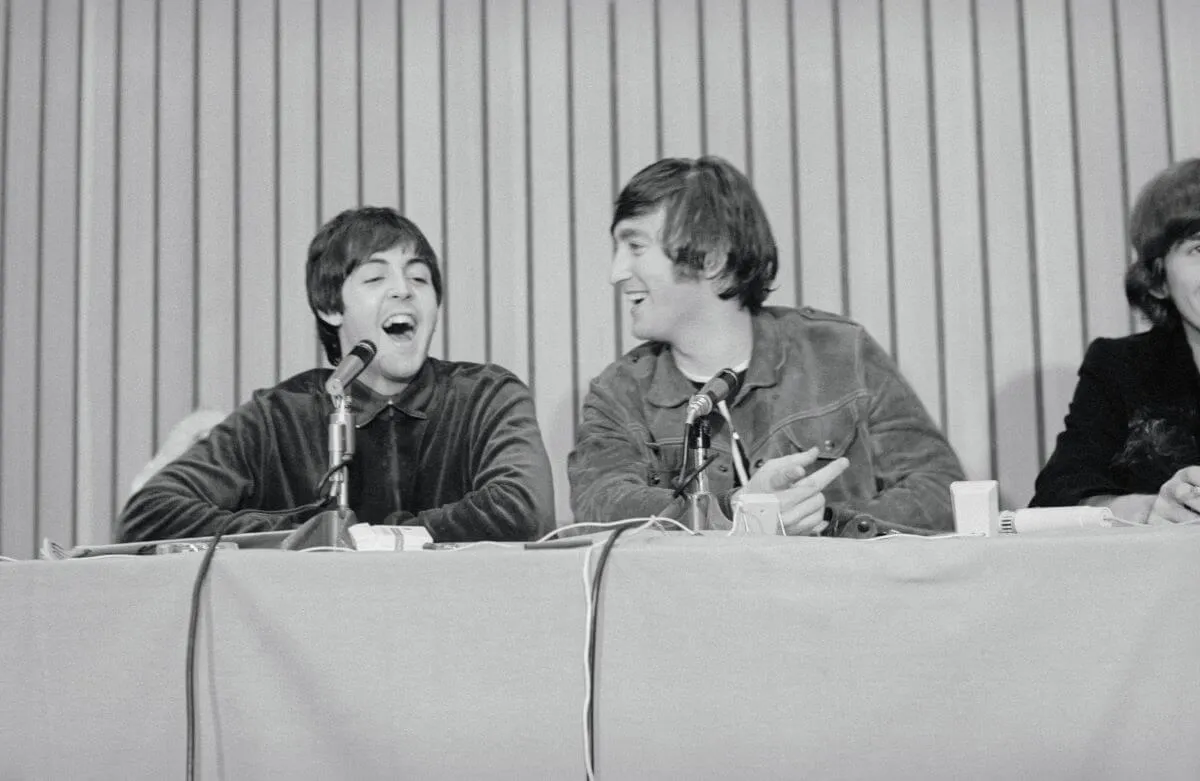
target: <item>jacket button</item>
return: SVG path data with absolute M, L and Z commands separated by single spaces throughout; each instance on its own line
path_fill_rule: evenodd
M 760 458 L 754 462 L 754 469 L 758 469 L 762 467 L 764 463 L 764 459 Z
M 728 471 L 728 469 L 727 465 L 723 464 L 722 464 L 718 466 L 718 471 L 724 473 Z
M 654 485 L 658 485 L 660 481 L 660 478 L 656 475 L 654 475 L 650 477 L 650 481 L 649 482 Z
M 823 443 L 823 446 L 826 451 L 832 451 L 835 443 L 831 440 L 826 439 Z

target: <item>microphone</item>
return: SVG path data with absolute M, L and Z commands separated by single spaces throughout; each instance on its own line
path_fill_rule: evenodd
M 726 368 L 720 371 L 693 396 L 688 403 L 686 424 L 690 425 L 698 418 L 710 414 L 719 402 L 732 398 L 736 393 L 740 383 L 737 375 L 732 369 Z
M 345 395 L 345 389 L 370 363 L 376 355 L 377 349 L 372 341 L 364 339 L 356 344 L 352 350 L 341 360 L 325 384 L 325 391 L 333 396 L 337 397 Z

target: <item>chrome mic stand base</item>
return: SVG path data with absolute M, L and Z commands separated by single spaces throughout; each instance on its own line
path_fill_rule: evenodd
M 684 523 L 691 531 L 728 530 L 732 529 L 732 523 L 722 512 L 716 497 L 710 493 L 705 492 L 686 495 L 687 502 Z
M 354 512 L 347 508 L 338 508 L 319 512 L 289 534 L 279 546 L 285 550 L 300 550 L 317 547 L 356 550 L 356 546 L 348 528 L 358 522 Z

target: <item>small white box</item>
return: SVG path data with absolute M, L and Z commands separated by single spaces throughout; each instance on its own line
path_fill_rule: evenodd
M 951 483 L 951 490 L 956 534 L 980 534 L 993 537 L 1000 533 L 1000 522 L 998 500 L 998 482 L 994 480 L 982 481 L 958 481 Z

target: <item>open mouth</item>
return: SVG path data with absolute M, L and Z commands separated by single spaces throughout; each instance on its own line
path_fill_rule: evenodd
M 415 335 L 416 324 L 414 319 L 411 315 L 405 314 L 398 314 L 387 317 L 382 326 L 383 331 L 393 340 L 407 342 L 412 340 Z

